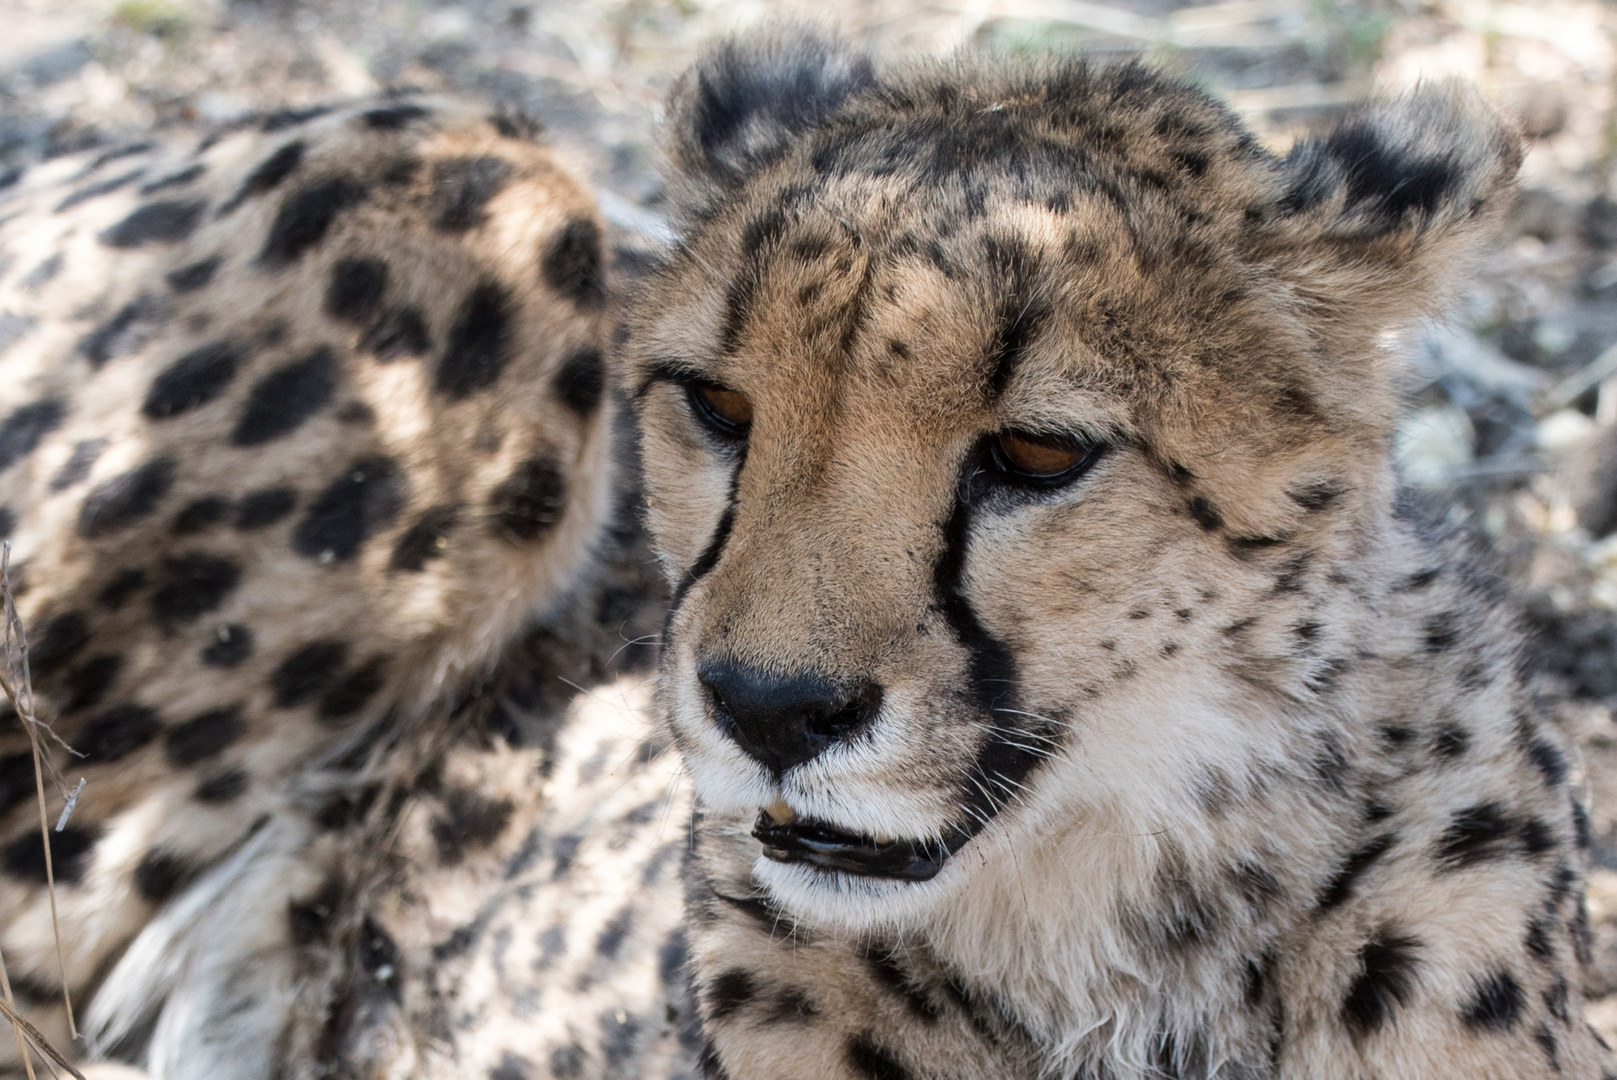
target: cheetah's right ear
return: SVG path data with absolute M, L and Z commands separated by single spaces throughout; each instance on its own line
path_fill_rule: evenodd
M 1513 198 L 1522 142 L 1501 114 L 1472 89 L 1456 81 L 1426 85 L 1349 117 L 1325 136 L 1300 142 L 1279 164 L 1277 183 L 1253 227 L 1262 258 L 1281 272 L 1318 316 L 1316 323 L 1328 335 L 1360 336 L 1438 309 L 1461 282 L 1475 255 L 1492 239 Z
M 850 95 L 876 82 L 871 60 L 828 33 L 804 24 L 776 24 L 715 43 L 674 85 L 669 98 L 663 143 L 674 173 L 670 178 L 679 210 L 700 217 L 729 192 L 784 153 L 792 140 L 821 122 Z

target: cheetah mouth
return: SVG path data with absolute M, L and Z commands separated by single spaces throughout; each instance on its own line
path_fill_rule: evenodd
M 879 841 L 873 837 L 843 831 L 821 822 L 800 819 L 778 824 L 766 811 L 760 811 L 752 835 L 762 843 L 764 857 L 783 864 L 802 863 L 821 869 L 867 877 L 913 882 L 930 881 L 942 868 L 949 853 L 942 845 L 915 840 L 901 839 Z

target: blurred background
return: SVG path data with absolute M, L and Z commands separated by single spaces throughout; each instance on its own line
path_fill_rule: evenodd
M 654 249 L 666 236 L 652 137 L 662 94 L 704 38 L 775 14 L 809 15 L 884 54 L 965 47 L 1144 55 L 1225 99 L 1277 151 L 1338 115 L 1357 98 L 1452 74 L 1475 81 L 1515 117 L 1530 142 L 1520 197 L 1506 234 L 1451 319 L 1410 336 L 1409 408 L 1398 445 L 1408 481 L 1446 497 L 1518 591 L 1542 657 L 1544 699 L 1575 744 L 1596 827 L 1589 903 L 1598 944 L 1591 1020 L 1617 1042 L 1617 509 L 1617 3 L 1474 0 L 1237 0 L 1181 6 L 1169 0 L 819 0 L 809 4 L 715 0 L 0 0 L 0 187 L 25 162 L 160 130 L 195 138 L 264 110 L 409 86 L 459 91 L 516 107 L 542 122 L 573 167 L 593 179 L 624 254 Z

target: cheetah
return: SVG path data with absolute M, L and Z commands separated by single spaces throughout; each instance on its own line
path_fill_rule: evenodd
M 1580 888 L 1589 837 L 1564 752 L 1525 688 L 1520 638 L 1498 582 L 1399 485 L 1389 452 L 1400 368 L 1391 333 L 1442 306 L 1509 203 L 1522 150 L 1505 121 L 1463 86 L 1429 85 L 1365 109 L 1277 157 L 1207 95 L 1136 64 L 966 56 L 882 67 L 817 31 L 784 29 L 721 43 L 673 88 L 666 137 L 680 241 L 631 306 L 623 362 L 641 427 L 649 528 L 672 585 L 657 701 L 690 775 L 699 816 L 687 926 L 709 1078 L 1504 1078 L 1617 1076 L 1610 1052 L 1581 1018 L 1580 967 L 1590 956 Z
M 15 710 L 0 725 L 0 943 L 11 999 L 54 1045 L 86 1061 L 123 1062 L 161 1077 L 327 1076 L 409 1051 L 425 1071 L 454 1047 L 414 1011 L 421 972 L 453 973 L 461 907 L 480 903 L 491 866 L 521 884 L 512 862 L 534 824 L 541 768 L 572 760 L 558 727 L 568 702 L 534 673 L 600 683 L 591 665 L 659 587 L 637 571 L 634 533 L 614 524 L 623 495 L 623 424 L 604 360 L 610 303 L 603 225 L 588 191 L 559 164 L 532 118 L 427 95 L 265 114 L 189 144 L 175 137 L 118 144 L 37 164 L 0 189 L 0 512 L 48 767 L 49 862 L 42 842 L 32 748 Z M 643 752 L 644 780 L 601 792 L 550 778 L 545 826 L 629 817 L 668 786 L 666 739 Z M 624 950 L 622 975 L 587 972 L 601 986 L 578 1006 L 621 1011 L 614 987 L 656 961 Z M 672 902 L 661 906 L 662 933 L 678 928 L 678 860 L 662 852 Z M 0 1070 L 21 1073 L 17 1044 L 3 1034 Z M 559 879 L 555 844 L 539 869 Z

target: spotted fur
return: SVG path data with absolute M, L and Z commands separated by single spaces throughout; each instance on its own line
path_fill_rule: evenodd
M 1585 840 L 1565 757 L 1517 673 L 1521 642 L 1500 587 L 1427 512 L 1400 497 L 1389 453 L 1398 360 L 1386 334 L 1441 306 L 1510 200 L 1520 146 L 1494 111 L 1462 87 L 1437 84 L 1371 107 L 1277 158 L 1204 94 L 1136 65 L 968 57 L 879 68 L 814 32 L 782 30 L 720 44 L 673 89 L 668 136 L 682 241 L 632 313 L 629 384 L 641 417 L 652 530 L 675 593 L 662 662 L 661 705 L 690 772 L 702 818 L 689 918 L 707 1077 L 748 1078 L 1609 1077 L 1613 1058 L 1580 1017 Z M 1060 484 L 1021 479 L 996 456 L 996 431 L 1056 435 L 1089 453 Z M 713 386 L 747 396 L 749 427 L 702 419 Z M 903 873 L 859 869 L 895 850 Z

